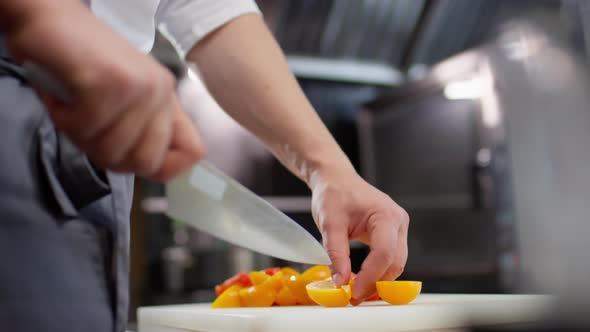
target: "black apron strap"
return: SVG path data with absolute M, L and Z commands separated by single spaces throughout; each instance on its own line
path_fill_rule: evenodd
M 10 76 L 16 78 L 21 82 L 25 82 L 25 79 L 24 72 L 21 67 L 11 61 L 8 57 L 2 56 L 0 56 L 0 76 Z

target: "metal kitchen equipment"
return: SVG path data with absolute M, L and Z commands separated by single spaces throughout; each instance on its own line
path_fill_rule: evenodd
M 587 65 L 556 26 L 553 15 L 542 15 L 533 20 L 510 23 L 494 42 L 452 58 L 435 67 L 427 78 L 410 84 L 367 106 L 360 119 L 364 151 L 364 170 L 368 178 L 391 194 L 410 210 L 415 231 L 439 230 L 426 237 L 419 233 L 410 234 L 411 256 L 406 270 L 409 275 L 419 274 L 443 277 L 444 266 L 455 262 L 438 255 L 426 240 L 458 242 L 465 248 L 457 246 L 454 253 L 447 249 L 447 257 L 460 261 L 464 272 L 476 267 L 468 258 L 475 253 L 490 266 L 500 290 L 553 293 L 558 296 L 554 322 L 564 325 L 589 326 L 588 316 L 584 312 L 590 303 L 589 285 L 590 263 L 587 236 L 590 232 L 590 177 L 587 172 L 590 161 L 590 77 Z M 420 219 L 420 209 L 443 212 Z M 422 174 L 422 179 L 411 186 L 404 179 L 420 177 L 416 174 Z M 454 152 L 462 143 L 464 154 Z M 415 165 L 410 170 L 404 163 Z M 454 210 L 454 215 L 443 210 Z M 433 263 L 431 271 L 425 269 Z

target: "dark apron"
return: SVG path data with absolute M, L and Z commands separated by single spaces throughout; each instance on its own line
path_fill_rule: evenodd
M 128 303 L 129 216 L 132 199 L 133 176 L 98 171 L 88 160 L 63 134 L 57 131 L 35 94 L 11 64 L 4 58 L 0 63 L 0 331 L 73 331 L 124 331 L 126 326 Z M 0 35 L 0 56 L 6 57 L 7 53 Z

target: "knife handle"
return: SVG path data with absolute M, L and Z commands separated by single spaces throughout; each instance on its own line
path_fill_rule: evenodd
M 23 72 L 26 79 L 44 92 L 48 93 L 53 97 L 66 104 L 71 103 L 73 99 L 69 90 L 65 87 L 63 83 L 42 67 L 34 63 L 28 61 L 23 63 L 22 67 L 24 71 Z

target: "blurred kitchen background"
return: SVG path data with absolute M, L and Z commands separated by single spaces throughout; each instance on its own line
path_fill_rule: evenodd
M 578 139 L 586 137 L 573 120 L 567 123 L 570 136 L 557 133 L 566 127 L 542 126 L 559 120 L 530 112 L 543 106 L 589 120 L 579 109 L 588 109 L 582 87 L 587 87 L 587 65 L 590 54 L 590 0 L 258 0 L 268 24 L 288 56 L 289 64 L 316 110 L 361 174 L 369 181 L 388 194 L 409 212 L 411 219 L 409 238 L 410 256 L 402 279 L 423 280 L 425 292 L 477 293 L 518 291 L 527 262 L 526 251 L 537 251 L 521 245 L 536 242 L 522 235 L 528 220 L 538 219 L 524 208 L 551 198 L 539 197 L 534 203 L 519 199 L 520 195 L 544 190 L 536 181 L 529 163 L 544 156 L 529 154 L 525 162 L 518 159 L 528 151 L 540 151 L 519 143 L 530 142 L 560 150 L 558 145 L 542 144 L 526 133 L 526 124 L 534 122 L 547 137 L 566 137 L 559 143 L 583 153 L 583 148 L 566 140 L 579 130 Z M 132 320 L 137 306 L 146 305 L 211 301 L 214 297 L 213 286 L 236 272 L 290 264 L 229 245 L 165 216 L 166 201 L 163 185 L 138 180 L 132 223 Z M 222 112 L 198 114 L 198 121 L 208 148 L 208 160 L 291 216 L 319 238 L 310 213 L 310 193 L 306 186 L 285 170 L 256 140 Z M 368 250 L 363 244 L 353 243 L 351 253 L 353 270 L 357 271 Z

